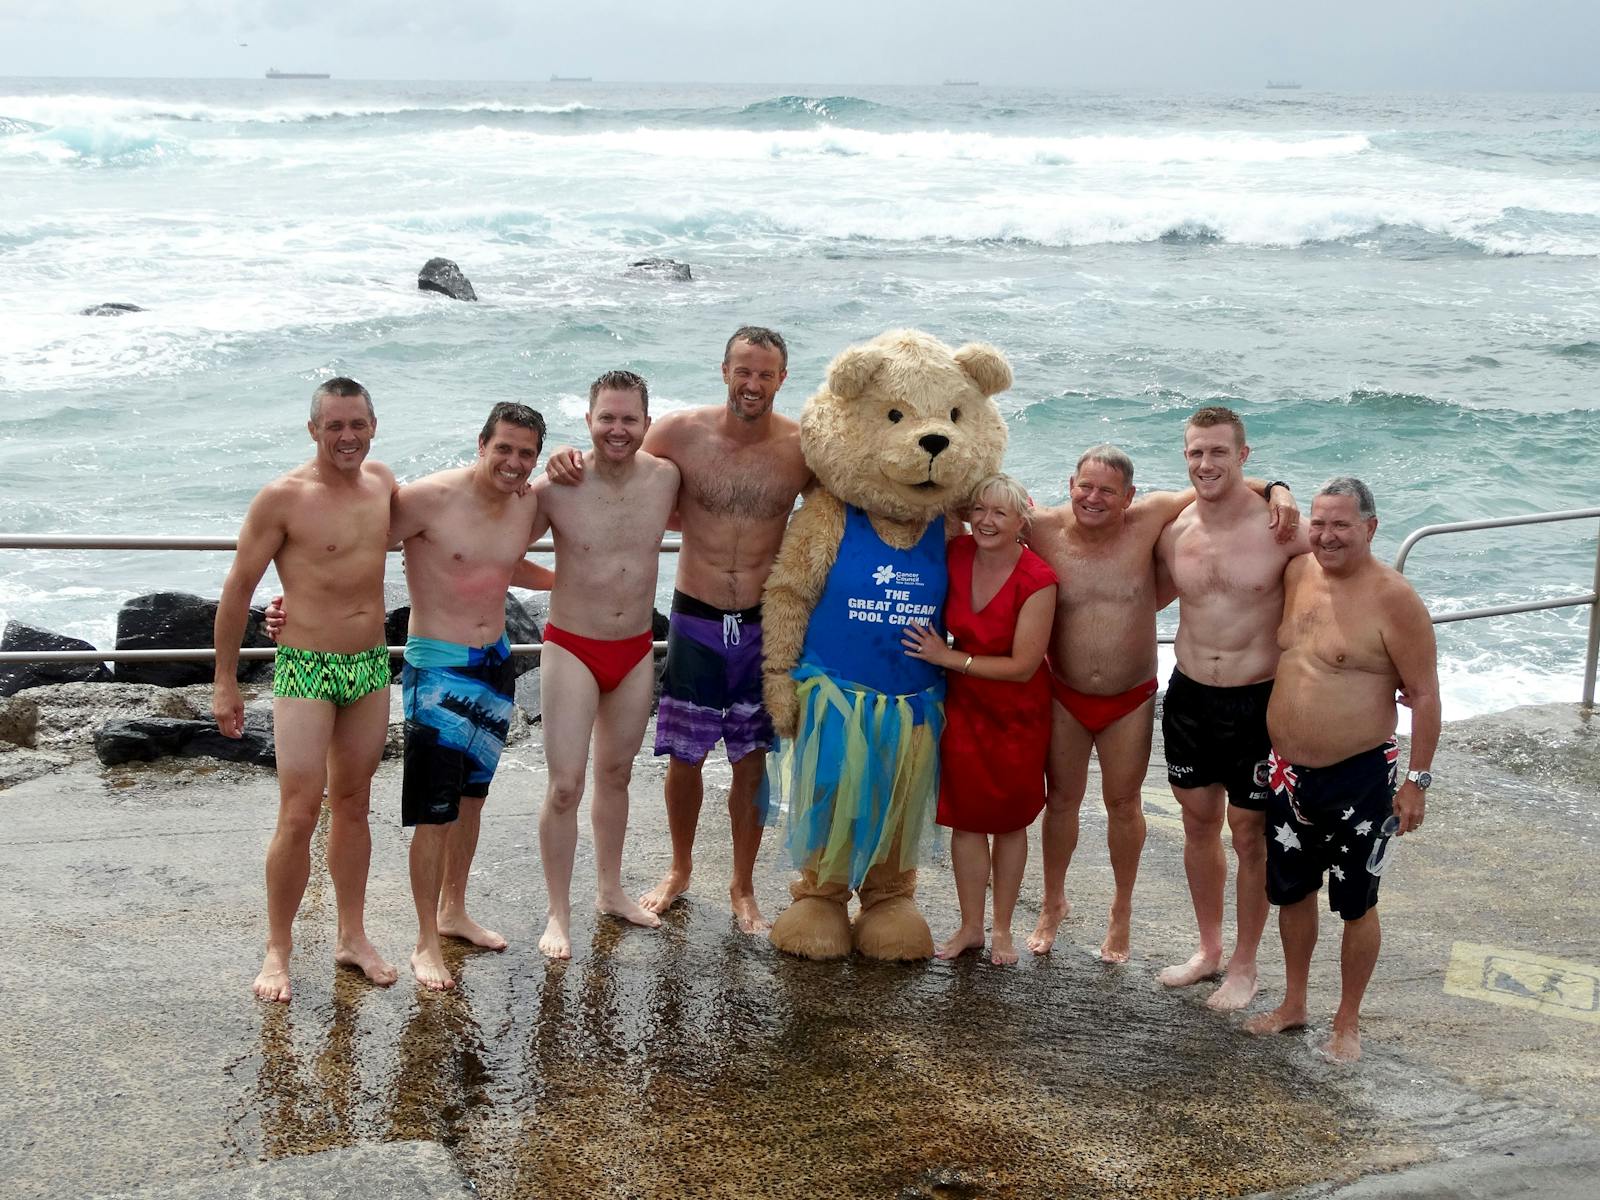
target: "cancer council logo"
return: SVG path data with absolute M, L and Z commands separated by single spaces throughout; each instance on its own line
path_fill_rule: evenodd
M 893 565 L 884 565 L 877 568 L 872 574 L 872 581 L 879 586 L 885 585 L 893 581 L 895 577 L 895 570 Z

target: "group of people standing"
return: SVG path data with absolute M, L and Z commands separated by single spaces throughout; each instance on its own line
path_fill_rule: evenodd
M 992 959 L 1015 962 L 1010 926 L 1026 855 L 1025 831 L 1042 810 L 1043 905 L 1028 948 L 1048 952 L 1069 909 L 1063 883 L 1076 846 L 1091 754 L 1099 758 L 1114 893 L 1099 957 L 1112 964 L 1128 960 L 1133 890 L 1146 834 L 1141 793 L 1151 754 L 1157 691 L 1156 613 L 1177 599 L 1176 665 L 1161 709 L 1167 777 L 1183 814 L 1185 872 L 1199 932 L 1196 953 L 1156 976 L 1170 988 L 1222 977 L 1206 1003 L 1218 1011 L 1242 1010 L 1258 993 L 1257 953 L 1271 905 L 1278 904 L 1288 979 L 1282 1004 L 1245 1022 L 1254 1033 L 1304 1026 L 1310 958 L 1318 934 L 1317 895 L 1327 877 L 1330 908 L 1344 919 L 1341 1002 L 1323 1051 L 1333 1059 L 1359 1058 L 1359 1009 L 1380 948 L 1377 892 L 1392 838 L 1421 825 L 1441 721 L 1432 620 L 1406 579 L 1371 555 L 1378 517 L 1371 491 L 1353 476 L 1330 479 L 1315 496 L 1306 529 L 1287 485 L 1245 477 L 1249 448 L 1242 419 L 1216 405 L 1190 415 L 1183 434 L 1190 489 L 1135 497 L 1133 462 L 1115 446 L 1093 446 L 1075 464 L 1066 505 L 1037 509 L 1004 475 L 980 484 L 970 513 L 971 536 L 951 543 L 949 646 L 927 629 L 914 631 L 906 645 L 950 672 L 939 820 L 953 826 L 952 857 L 963 921 L 937 953 L 949 958 L 983 944 L 985 884 L 993 886 Z M 1234 848 L 1236 928 L 1232 952 L 1224 959 L 1225 825 Z M 1396 742 L 1397 699 L 1412 708 L 1411 758 L 1401 778 Z
M 315 391 L 308 425 L 316 456 L 262 490 L 249 509 L 217 614 L 215 714 L 225 734 L 243 729 L 236 656 L 252 594 L 272 561 L 283 586 L 273 693 L 281 808 L 267 859 L 268 943 L 255 994 L 287 1002 L 292 923 L 308 879 L 310 840 L 326 789 L 330 815 L 327 859 L 339 901 L 335 958 L 385 986 L 398 976 L 364 933 L 369 791 L 389 722 L 382 580 L 387 547 L 402 542 L 412 606 L 402 682 L 407 734 L 401 802 L 420 934 L 410 964 L 423 987 L 451 988 L 441 937 L 503 950 L 506 940 L 468 915 L 465 893 L 484 803 L 512 716 L 513 671 L 503 621 L 507 587 L 548 588 L 552 594 L 540 670 L 548 787 L 538 826 L 550 911 L 539 949 L 550 958 L 570 957 L 570 891 L 580 802 L 593 745 L 592 817 L 599 911 L 648 927 L 689 888 L 705 757 L 720 739 L 731 763 L 732 915 L 744 933 L 765 931 L 752 876 L 762 833 L 765 761 L 773 729 L 761 702 L 761 596 L 796 500 L 812 483 L 795 422 L 773 410 L 787 367 L 787 347 L 776 331 L 747 325 L 727 340 L 721 366 L 727 402 L 649 419 L 647 382 L 626 370 L 602 374 L 589 389 L 589 449 L 558 449 L 536 476 L 545 423 L 525 405 L 496 404 L 479 435 L 474 462 L 402 485 L 367 453 L 378 425 L 369 393 L 351 379 L 331 379 Z M 1282 1005 L 1246 1023 L 1256 1033 L 1301 1026 L 1323 874 L 1345 925 L 1342 998 L 1326 1053 L 1358 1057 L 1357 1015 L 1379 946 L 1375 897 L 1390 838 L 1419 826 L 1440 720 L 1432 625 L 1406 581 L 1370 555 L 1376 508 L 1360 480 L 1334 479 L 1313 500 L 1307 531 L 1286 485 L 1245 479 L 1245 426 L 1227 408 L 1197 411 L 1183 429 L 1190 490 L 1135 497 L 1132 461 L 1114 446 L 1095 446 L 1077 460 L 1065 505 L 1038 508 L 1009 476 L 986 479 L 971 496 L 968 533 L 949 543 L 948 629 L 910 627 L 904 653 L 945 669 L 949 683 L 937 819 L 949 827 L 962 924 L 937 950 L 945 958 L 984 946 L 986 894 L 993 888 L 992 961 L 1016 962 L 1011 923 L 1027 858 L 1027 828 L 1043 811 L 1044 904 L 1027 948 L 1048 953 L 1069 908 L 1064 891 L 1092 754 L 1100 761 L 1115 891 L 1100 957 L 1128 960 L 1133 889 L 1146 832 L 1140 792 L 1151 752 L 1156 691 L 1156 611 L 1178 598 L 1177 665 L 1162 713 L 1169 780 L 1183 811 L 1185 868 L 1200 935 L 1195 955 L 1157 975 L 1169 987 L 1223 977 L 1210 1006 L 1237 1011 L 1257 993 L 1256 953 L 1271 903 L 1279 904 L 1289 982 Z M 671 527 L 682 535 L 654 750 L 669 757 L 665 791 L 673 859 L 662 881 L 636 900 L 623 890 L 621 863 L 632 765 L 648 724 L 654 677 L 650 630 L 661 536 Z M 1224 823 L 1237 853 L 1237 930 L 1232 955 L 1223 963 Z M 1411 757 L 1402 783 L 1393 745 L 1397 689 L 1413 710 Z M 547 530 L 556 544 L 554 574 L 523 556 Z

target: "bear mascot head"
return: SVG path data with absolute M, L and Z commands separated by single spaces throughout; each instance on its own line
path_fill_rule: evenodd
M 933 837 L 944 680 L 939 669 L 905 654 L 900 639 L 912 621 L 943 627 L 946 537 L 960 530 L 958 515 L 978 481 L 999 470 L 1008 432 L 993 397 L 1011 386 L 1011 367 L 994 347 L 972 343 L 955 350 L 919 330 L 894 330 L 842 352 L 829 366 L 824 386 L 806 402 L 801 419 L 802 451 L 818 482 L 789 525 L 763 596 L 764 698 L 781 740 L 768 768 L 788 807 L 787 845 L 801 877 L 790 888 L 795 901 L 775 922 L 770 939 L 780 950 L 810 958 L 841 958 L 853 947 L 874 958 L 912 960 L 932 955 L 932 934 L 915 905 L 916 864 Z M 846 905 L 857 892 L 862 908 L 852 928 Z

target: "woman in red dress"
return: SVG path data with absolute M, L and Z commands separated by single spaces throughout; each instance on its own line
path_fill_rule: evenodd
M 937 950 L 938 958 L 949 959 L 985 944 L 985 895 L 993 877 L 992 963 L 1009 964 L 1018 961 L 1010 927 L 1027 857 L 1027 829 L 1045 805 L 1051 695 L 1044 663 L 1055 609 L 1057 576 L 1043 560 L 1020 543 L 1031 508 L 1026 492 L 1008 475 L 994 475 L 976 488 L 967 519 L 972 532 L 952 540 L 946 549 L 949 578 L 946 620 L 955 647 L 927 625 L 913 625 L 903 640 L 907 653 L 944 668 L 947 673 L 946 724 L 940 745 L 940 790 L 936 820 L 951 829 L 951 856 L 961 913 L 961 926 Z

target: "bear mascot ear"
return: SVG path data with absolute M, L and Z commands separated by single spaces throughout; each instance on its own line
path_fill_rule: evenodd
M 968 343 L 959 348 L 954 355 L 955 362 L 985 396 L 993 396 L 1009 389 L 1013 381 L 1011 368 L 999 351 L 991 345 L 979 343 Z
M 885 361 L 884 354 L 880 348 L 870 345 L 862 345 L 848 348 L 839 354 L 828 367 L 827 390 L 844 400 L 855 400 L 865 391 Z

